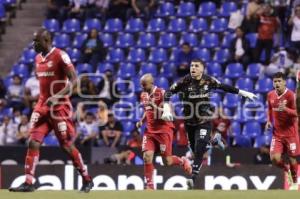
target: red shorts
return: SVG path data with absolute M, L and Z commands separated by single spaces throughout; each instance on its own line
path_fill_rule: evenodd
M 300 155 L 300 148 L 299 137 L 298 135 L 291 137 L 283 137 L 283 138 L 276 136 L 273 135 L 270 148 L 270 154 L 274 154 L 279 153 L 281 154 L 286 153 L 290 156 L 296 156 Z
M 60 144 L 69 146 L 73 143 L 76 137 L 76 133 L 73 122 L 71 117 L 72 113 L 68 107 L 58 110 L 54 111 L 51 113 L 49 112 L 44 115 L 42 115 L 36 110 L 32 113 L 30 121 L 31 126 L 30 133 L 30 139 L 39 142 L 39 143 L 43 143 L 44 137 L 46 137 L 50 131 L 54 130 L 54 132 Z
M 143 137 L 142 147 L 142 151 L 149 151 L 160 152 L 160 155 L 165 157 L 167 156 L 171 156 L 172 154 L 172 148 L 173 134 L 171 133 L 145 133 Z

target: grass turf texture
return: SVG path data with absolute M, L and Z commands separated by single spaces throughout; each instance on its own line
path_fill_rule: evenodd
M 31 193 L 12 193 L 7 190 L 0 190 L 0 198 L 3 199 L 293 199 L 300 198 L 300 191 L 285 191 L 281 190 L 263 191 L 92 191 L 87 194 L 76 191 L 38 191 Z

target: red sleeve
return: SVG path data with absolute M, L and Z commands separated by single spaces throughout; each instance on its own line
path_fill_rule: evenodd
M 62 51 L 60 51 L 60 56 L 62 67 L 64 73 L 67 74 L 68 71 L 76 70 L 74 68 L 74 65 L 73 65 L 69 56 L 66 52 Z
M 295 100 L 295 95 L 291 92 L 289 96 L 288 97 L 288 101 L 286 109 L 285 107 L 285 112 L 287 112 L 289 116 L 290 115 L 292 117 L 297 117 L 296 107 Z
M 269 93 L 268 92 L 267 99 L 268 110 L 267 121 L 269 122 L 273 122 L 273 114 L 271 104 L 270 102 L 271 98 L 270 100 L 271 96 L 270 98 L 271 94 Z

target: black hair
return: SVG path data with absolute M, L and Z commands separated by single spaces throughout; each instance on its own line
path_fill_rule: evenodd
M 281 78 L 285 80 L 286 80 L 286 75 L 285 74 L 281 72 L 278 72 L 273 75 L 273 79 L 277 78 Z

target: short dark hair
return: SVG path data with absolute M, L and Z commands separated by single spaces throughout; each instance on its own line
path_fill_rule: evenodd
M 190 61 L 192 62 L 198 62 L 203 63 L 201 64 L 205 67 L 204 68 L 206 67 L 205 63 L 202 59 L 196 58 L 195 58 Z
M 278 72 L 273 75 L 273 79 L 277 78 L 281 78 L 285 80 L 286 80 L 286 75 L 285 74 L 281 72 Z
M 190 43 L 186 42 L 182 43 L 182 46 L 186 45 L 190 47 L 191 47 Z

